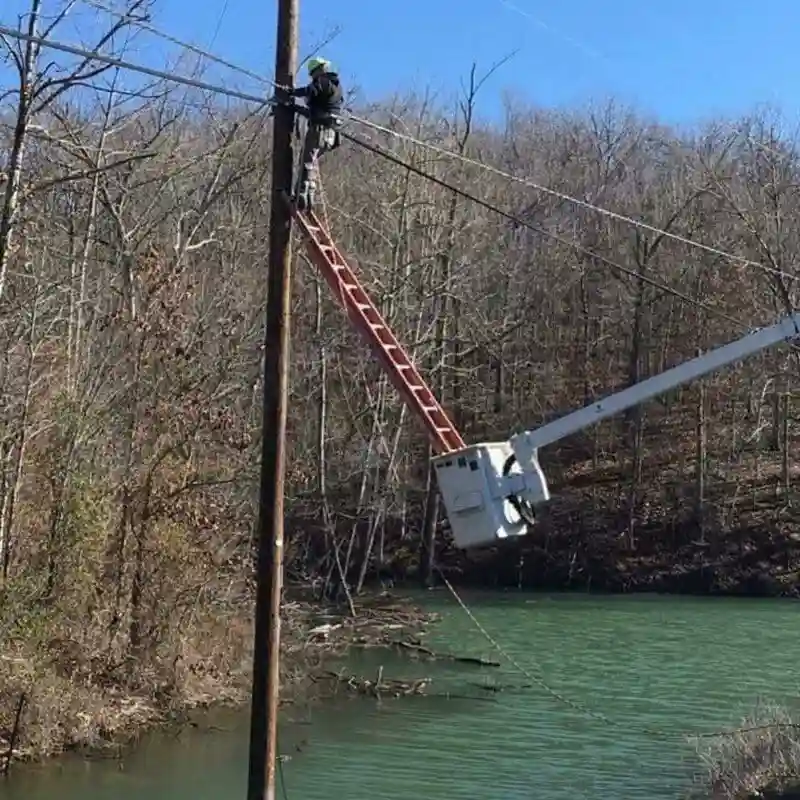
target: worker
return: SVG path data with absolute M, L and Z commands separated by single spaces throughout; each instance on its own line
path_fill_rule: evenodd
M 291 97 L 305 99 L 306 103 L 305 107 L 294 106 L 296 111 L 307 118 L 307 124 L 295 201 L 300 210 L 310 209 L 314 201 L 317 184 L 318 160 L 321 154 L 339 146 L 340 142 L 339 128 L 341 124 L 340 115 L 343 103 L 343 94 L 339 77 L 330 62 L 321 58 L 311 58 L 307 64 L 311 82 L 306 86 L 290 90 Z

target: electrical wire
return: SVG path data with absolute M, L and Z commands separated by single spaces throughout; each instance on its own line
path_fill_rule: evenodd
M 645 222 L 628 217 L 538 184 L 515 176 L 477 160 L 418 139 L 364 119 L 351 115 L 350 119 L 382 132 L 393 135 L 435 152 L 445 154 L 466 164 L 484 169 L 509 180 L 517 182 L 570 203 L 595 211 L 606 216 L 652 232 L 669 239 L 709 252 L 743 266 L 753 266 L 774 276 L 777 290 L 786 309 L 786 313 L 793 318 L 795 330 L 800 337 L 800 325 L 794 317 L 794 309 L 788 289 L 780 278 L 792 280 L 797 276 L 771 266 L 739 257 L 725 251 L 656 227 Z M 642 280 L 648 280 L 639 273 L 635 273 Z M 616 269 L 625 270 L 618 263 Z M 597 255 L 593 257 L 600 259 Z
M 221 30 L 223 22 L 228 11 L 230 0 L 224 0 L 222 8 L 218 17 L 216 25 L 210 41 L 208 45 L 209 49 L 213 47 Z M 242 68 L 239 67 L 234 67 L 238 70 Z M 211 55 L 209 52 L 206 56 L 207 57 Z M 262 80 L 259 76 L 257 79 Z
M 391 153 L 351 135 L 345 131 L 340 131 L 343 137 L 408 170 L 504 217 L 515 224 L 558 242 L 611 268 L 628 275 L 738 326 L 746 331 L 751 326 L 702 302 L 596 253 L 577 243 L 520 219 L 479 198 L 403 161 Z M 22 41 L 32 42 L 45 47 L 160 79 L 261 105 L 277 105 L 275 100 L 237 91 L 203 81 L 148 67 L 48 38 L 28 34 L 0 24 L 0 34 Z M 528 183 L 521 179 L 478 161 L 422 141 L 353 115 L 349 115 L 350 119 L 379 131 L 393 135 L 500 175 L 514 181 Z M 534 184 L 533 187 L 600 212 L 672 237 L 676 236 L 623 216 Z M 729 259 L 767 269 L 764 265 L 746 261 L 688 239 L 678 238 L 688 244 L 706 249 Z
M 498 0 L 499 3 L 511 11 L 516 13 L 532 22 L 540 28 L 548 31 L 584 53 L 592 58 L 607 61 L 605 56 L 582 42 L 554 28 L 539 17 L 535 16 L 529 11 L 518 6 L 507 0 Z
M 401 159 L 392 153 L 359 138 L 345 131 L 340 131 L 341 136 L 385 159 L 486 209 L 506 219 L 517 226 L 525 228 L 537 234 L 555 241 L 611 268 L 643 282 L 675 297 L 686 303 L 700 308 L 745 330 L 749 330 L 753 327 L 718 309 L 677 290 L 638 271 L 624 266 L 606 257 L 594 252 L 585 246 L 526 221 L 473 194 L 451 184 Z
M 460 595 L 447 578 L 441 568 L 436 564 L 435 569 L 455 601 L 474 626 L 499 654 L 507 660 L 524 677 L 536 684 L 559 702 L 586 716 L 593 718 L 609 726 L 623 728 L 629 731 L 637 731 L 643 734 L 659 738 L 686 738 L 703 739 L 728 737 L 771 729 L 799 729 L 800 724 L 791 722 L 775 722 L 730 729 L 724 729 L 708 732 L 667 731 L 662 729 L 642 728 L 619 721 L 615 721 L 605 715 L 573 701 L 554 690 L 542 679 L 533 674 L 517 661 L 483 626 Z
M 607 217 L 659 235 L 718 256 L 727 260 L 747 266 L 756 267 L 764 271 L 788 278 L 796 278 L 792 274 L 761 263 L 740 257 L 717 248 L 662 229 L 645 222 L 596 205 L 589 202 L 539 184 L 528 179 L 519 177 L 493 166 L 448 149 L 417 138 L 349 113 L 348 119 L 377 131 L 384 133 L 469 165 L 485 170 L 505 179 L 514 182 L 569 203 L 592 211 Z
M 58 41 L 51 38 L 32 35 L 0 24 L 0 34 L 20 41 L 31 42 L 41 46 L 137 73 L 214 93 L 223 96 L 264 105 L 276 105 L 272 99 L 237 91 L 206 82 L 182 76 L 169 72 L 152 68 Z
M 385 150 L 342 131 L 343 137 L 408 170 L 504 217 L 515 224 L 558 242 L 616 270 L 635 278 L 745 329 L 750 327 L 735 318 L 648 277 L 637 271 L 627 268 L 576 243 L 518 218 L 481 199 L 407 163 Z M 262 105 L 276 105 L 272 98 L 260 97 L 206 82 L 155 69 L 48 38 L 27 34 L 0 24 L 0 34 L 22 41 L 28 41 L 46 47 L 179 84 Z M 788 277 L 792 276 L 758 263 L 738 258 L 724 252 L 632 219 L 516 177 L 483 163 L 390 129 L 354 115 L 349 115 L 349 119 L 378 131 L 402 138 L 418 145 L 492 172 L 513 181 L 521 182 L 534 188 L 631 224 L 640 226 L 746 265 L 753 265 Z
M 342 131 L 342 137 L 419 176 L 485 208 L 519 226 L 562 244 L 613 269 L 642 281 L 689 304 L 745 329 L 751 326 L 717 309 L 596 253 L 581 245 L 523 220 L 404 161 L 391 153 Z M 737 256 L 656 227 L 510 174 L 492 166 L 390 129 L 349 113 L 348 118 L 355 122 L 496 174 L 509 180 L 609 217 L 706 251 L 735 262 L 752 266 L 790 278 L 795 276 Z M 262 105 L 276 105 L 274 100 L 226 88 L 221 86 L 155 69 L 48 38 L 28 34 L 0 24 L 0 34 L 21 41 L 31 42 L 44 47 L 171 82 Z M 580 706 L 555 692 L 541 680 L 532 675 L 502 649 L 478 621 L 440 570 L 444 582 L 459 604 L 490 642 L 525 675 L 565 704 L 612 725 L 608 717 Z M 162 32 L 131 15 L 131 22 L 204 57 L 267 84 L 278 87 L 275 83 Z M 697 737 L 719 737 L 779 727 L 799 727 L 788 723 L 773 723 L 741 729 L 689 735 Z M 91 0 L 84 0 L 90 4 L 123 17 L 129 17 Z M 663 731 L 643 729 L 646 733 L 662 736 L 673 735 Z
M 204 59 L 218 64 L 255 80 L 266 85 L 274 86 L 272 81 L 245 68 L 230 62 L 197 46 L 177 38 L 165 32 L 154 26 L 140 16 L 119 11 L 97 0 L 81 0 L 86 4 L 102 11 L 112 14 L 120 19 L 149 32 L 156 36 L 194 53 Z M 227 7 L 227 3 L 221 12 L 214 37 L 218 35 L 219 28 Z
M 378 124 L 354 114 L 346 113 L 345 119 L 490 172 L 509 180 L 605 216 L 702 250 L 745 266 L 753 266 L 767 272 L 791 279 L 796 276 L 781 270 L 728 253 L 720 249 L 659 228 L 643 221 L 629 217 L 509 173 L 488 164 Z M 28 34 L 0 24 L 0 34 L 22 41 L 29 41 L 49 48 L 164 80 L 212 92 L 224 96 L 264 105 L 276 106 L 276 101 L 272 98 L 262 97 L 164 71 L 155 69 L 48 38 Z M 284 88 L 272 81 L 235 65 L 185 42 L 158 31 L 158 34 L 197 53 L 276 88 Z M 136 18 L 132 17 L 134 24 L 144 24 Z M 97 0 L 84 0 L 98 6 Z M 146 27 L 155 33 L 157 29 L 150 25 Z

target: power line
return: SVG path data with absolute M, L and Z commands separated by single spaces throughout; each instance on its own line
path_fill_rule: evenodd
M 583 246 L 564 237 L 521 219 L 489 202 L 451 184 L 399 158 L 393 154 L 342 130 L 341 136 L 385 159 L 486 209 L 506 219 L 517 226 L 526 228 L 537 234 L 553 240 L 611 268 L 635 278 L 651 286 L 671 295 L 689 304 L 700 308 L 745 330 L 750 330 L 751 326 L 703 302 L 693 298 L 636 270 L 624 266 Z
M 593 204 L 526 179 L 513 175 L 493 166 L 469 157 L 378 124 L 350 113 L 349 119 L 365 126 L 468 164 L 493 173 L 505 179 L 528 187 L 574 205 L 593 211 L 602 215 L 702 250 L 745 266 L 753 266 L 765 271 L 788 278 L 794 278 L 795 276 L 764 264 L 737 256 L 717 248 L 662 229 L 645 222 Z
M 559 702 L 586 716 L 593 718 L 609 726 L 623 728 L 629 731 L 637 731 L 645 735 L 661 738 L 686 738 L 703 739 L 729 737 L 772 729 L 799 729 L 800 724 L 793 722 L 775 722 L 730 729 L 723 729 L 707 732 L 675 732 L 652 728 L 643 728 L 623 722 L 616 722 L 600 712 L 595 711 L 560 694 L 540 678 L 529 671 L 504 648 L 487 630 L 476 617 L 469 607 L 447 578 L 440 566 L 436 566 L 436 570 L 453 598 L 475 627 L 494 649 L 525 677 L 534 683 Z M 537 668 L 541 671 L 541 666 L 537 664 Z
M 753 266 L 788 277 L 794 276 L 758 263 L 739 258 L 712 247 L 659 229 L 646 223 L 621 215 L 512 175 L 492 166 L 390 129 L 352 114 L 347 117 L 355 122 L 489 171 L 511 180 L 617 219 L 716 254 L 732 261 Z M 416 168 L 391 154 L 343 131 L 342 136 L 417 174 L 501 215 L 518 225 L 548 237 L 620 271 L 724 318 L 745 329 L 749 327 L 740 321 L 645 276 L 597 254 L 578 244 L 519 219 L 477 197 Z M 0 34 L 22 41 L 29 41 L 45 47 L 171 82 L 262 105 L 276 105 L 274 100 L 226 88 L 221 86 L 155 69 L 48 38 L 27 34 L 0 24 Z
M 607 60 L 605 56 L 582 42 L 554 28 L 539 17 L 535 16 L 527 10 L 519 7 L 508 0 L 497 0 L 506 8 L 526 18 L 531 21 L 539 27 L 561 38 L 568 43 L 593 58 L 603 60 Z
M 375 130 L 409 142 L 462 162 L 493 173 L 508 180 L 608 217 L 680 242 L 688 246 L 697 248 L 742 265 L 756 267 L 766 272 L 792 279 L 794 275 L 758 262 L 736 256 L 720 249 L 659 228 L 641 220 L 637 220 L 523 178 L 513 175 L 493 166 L 391 129 L 348 112 L 347 119 Z M 30 35 L 0 24 L 0 34 L 23 41 L 30 41 L 49 48 L 179 84 L 262 105 L 276 105 L 272 98 L 260 97 L 206 82 L 155 69 L 47 38 Z M 273 82 L 162 32 L 158 31 L 159 35 L 208 58 L 273 86 L 278 86 Z M 96 0 L 84 0 L 92 5 L 101 6 Z M 134 24 L 143 24 L 132 16 Z M 155 34 L 157 29 L 148 26 Z
M 52 49 L 119 68 L 161 79 L 178 84 L 212 92 L 216 94 L 262 105 L 275 105 L 271 99 L 229 89 L 221 86 L 155 69 L 79 47 L 48 38 L 28 34 L 0 24 L 0 34 L 21 41 L 31 42 Z
M 156 36 L 194 53 L 204 59 L 221 65 L 227 68 L 240 73 L 261 83 L 271 86 L 275 85 L 272 81 L 245 68 L 230 62 L 197 46 L 179 39 L 159 29 L 140 16 L 119 11 L 97 0 L 82 0 L 88 5 L 116 16 L 120 19 L 149 32 Z M 215 39 L 227 7 L 227 1 L 220 15 L 214 37 Z
M 228 10 L 229 4 L 229 0 L 224 0 L 223 6 L 218 17 L 216 25 L 210 41 L 208 45 L 209 48 L 213 47 L 220 32 L 223 22 Z

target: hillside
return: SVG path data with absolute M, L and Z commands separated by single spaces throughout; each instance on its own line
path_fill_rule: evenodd
M 224 635 L 245 637 L 251 597 L 250 565 L 260 441 L 261 367 L 269 209 L 270 124 L 265 112 L 225 106 L 195 91 L 155 85 L 133 98 L 93 64 L 77 64 L 69 79 L 54 78 L 34 52 L 25 97 L 11 87 L 0 107 L 4 170 L 0 199 L 0 633 L 8 669 L 36 654 L 34 673 L 12 674 L 0 701 L 9 720 L 21 693 L 55 668 L 38 654 L 71 648 L 114 686 L 149 685 L 188 654 L 214 668 Z M 568 113 L 510 106 L 502 124 L 483 123 L 473 94 L 456 115 L 409 95 L 359 111 L 373 121 L 493 166 L 518 181 L 353 123 L 351 132 L 537 226 L 536 234 L 349 143 L 324 159 L 326 209 L 335 238 L 352 258 L 399 336 L 411 349 L 469 440 L 504 438 L 676 363 L 782 313 L 800 246 L 796 225 L 800 159 L 776 120 L 753 117 L 682 134 L 611 105 Z M 581 435 L 542 455 L 556 498 L 536 534 L 517 551 L 466 557 L 449 552 L 441 524 L 442 561 L 468 581 L 557 588 L 792 591 L 797 584 L 795 351 L 782 347 Z M 294 271 L 287 564 L 290 581 L 332 593 L 344 574 L 353 593 L 379 573 L 400 580 L 418 573 L 420 543 L 436 525 L 428 490 L 427 445 L 300 253 Z M 647 223 L 645 229 L 534 188 L 532 182 Z M 695 247 L 657 231 L 707 244 L 736 258 Z

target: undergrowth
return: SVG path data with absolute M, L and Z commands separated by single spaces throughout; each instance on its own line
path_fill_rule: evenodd
M 787 800 L 800 798 L 800 722 L 794 714 L 778 706 L 764 706 L 741 723 L 739 734 L 716 738 L 699 750 L 703 766 L 703 774 L 693 795 L 693 800 Z

